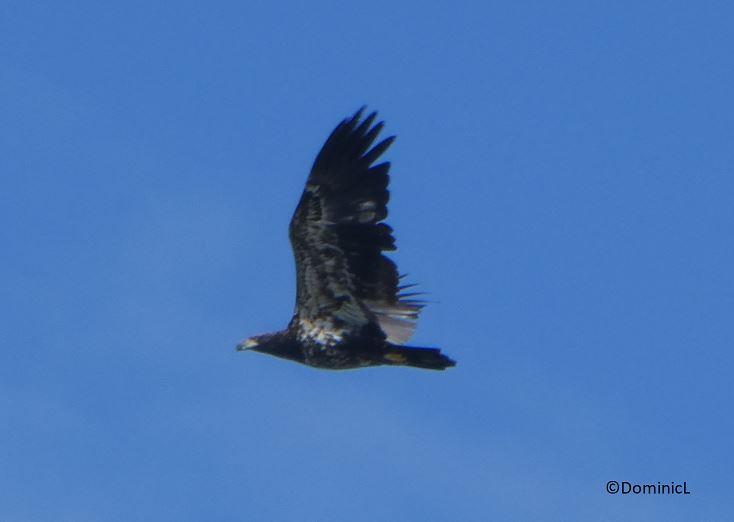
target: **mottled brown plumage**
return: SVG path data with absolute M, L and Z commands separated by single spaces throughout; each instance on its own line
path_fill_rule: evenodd
M 363 109 L 341 122 L 330 135 L 317 156 L 290 224 L 289 233 L 296 264 L 297 289 L 295 313 L 287 329 L 281 332 L 252 337 L 242 342 L 237 348 L 266 353 L 321 368 L 343 369 L 386 364 L 441 369 L 454 365 L 454 361 L 432 348 L 402 347 L 412 334 L 423 303 L 413 298 L 416 294 L 404 292 L 395 263 L 382 253 L 396 249 L 391 227 L 382 221 L 387 217 L 389 162 L 374 164 L 393 142 L 395 137 L 389 137 L 372 146 L 383 127 L 382 121 L 373 125 L 376 116 L 374 112 L 363 119 Z

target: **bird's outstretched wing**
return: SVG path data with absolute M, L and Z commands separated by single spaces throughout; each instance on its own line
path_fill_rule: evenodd
M 353 332 L 374 322 L 392 343 L 403 344 L 412 335 L 422 304 L 401 292 L 400 279 L 395 263 L 383 255 L 383 251 L 395 250 L 395 244 L 391 227 L 382 222 L 387 216 L 389 162 L 374 164 L 395 139 L 389 137 L 372 146 L 383 127 L 382 121 L 373 125 L 377 114 L 373 112 L 362 120 L 363 108 L 341 122 L 330 135 L 316 158 L 299 203 L 290 224 L 289 232 L 296 263 L 297 279 L 296 319 L 311 337 L 326 339 L 332 334 L 339 338 L 343 332 Z

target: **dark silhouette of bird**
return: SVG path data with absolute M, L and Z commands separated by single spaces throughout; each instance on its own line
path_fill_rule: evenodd
M 373 144 L 384 126 L 384 122 L 375 123 L 375 111 L 363 119 L 363 108 L 337 126 L 329 136 L 316 158 L 289 227 L 289 234 L 295 259 L 297 286 L 295 312 L 286 330 L 247 338 L 237 346 L 238 350 L 264 353 L 323 369 L 349 369 L 381 365 L 392 365 L 443 370 L 456 364 L 436 348 L 403 346 L 414 332 L 419 314 L 425 303 L 415 297 L 419 294 L 404 291 L 414 285 L 403 285 L 394 262 L 382 253 L 396 249 L 391 227 L 383 222 L 387 216 L 389 162 L 375 163 L 394 141 L 394 135 Z

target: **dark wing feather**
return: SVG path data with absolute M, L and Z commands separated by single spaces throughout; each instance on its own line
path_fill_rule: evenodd
M 382 221 L 387 217 L 389 162 L 373 164 L 393 141 L 395 137 L 389 137 L 372 146 L 383 127 L 382 121 L 373 125 L 377 114 L 373 112 L 360 122 L 363 113 L 361 109 L 350 118 L 344 120 L 334 129 L 316 158 L 301 198 L 290 224 L 290 237 L 296 261 L 297 277 L 296 317 L 302 322 L 311 325 L 328 317 L 332 327 L 343 327 L 350 332 L 375 321 L 390 341 L 400 343 L 408 341 L 422 304 L 400 293 L 398 272 L 394 263 L 381 252 L 395 249 L 392 229 Z

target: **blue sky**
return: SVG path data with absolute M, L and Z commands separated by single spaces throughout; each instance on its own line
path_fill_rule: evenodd
M 734 264 L 734 127 L 733 8 L 729 2 L 282 2 L 4 2 L 0 3 L 0 228 L 3 297 L 0 303 L 0 519 L 18 521 L 247 521 L 725 520 L 734 512 L 731 484 Z M 284 327 L 293 309 L 294 275 L 286 228 L 314 155 L 335 124 L 364 103 L 377 110 L 398 139 L 388 155 L 393 164 L 389 223 L 396 228 L 399 267 L 431 294 L 413 344 L 443 347 L 459 364 L 445 374 L 392 368 L 326 373 L 261 355 L 234 353 L 243 337 Z M 607 481 L 688 482 L 690 496 L 611 496 L 603 490 Z

